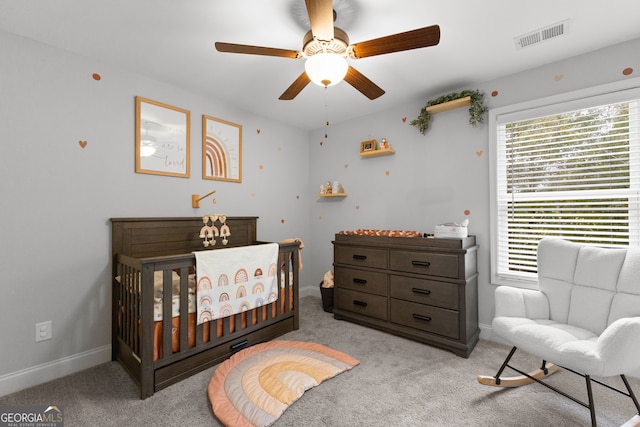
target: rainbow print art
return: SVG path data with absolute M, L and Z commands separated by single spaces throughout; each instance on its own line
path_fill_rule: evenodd
M 203 178 L 235 182 L 241 182 L 242 156 L 242 126 L 228 121 L 209 116 L 203 115 Z
M 206 170 L 207 176 L 220 177 L 225 178 L 230 177 L 230 153 L 224 142 L 219 140 L 213 135 L 207 134 L 205 144 Z

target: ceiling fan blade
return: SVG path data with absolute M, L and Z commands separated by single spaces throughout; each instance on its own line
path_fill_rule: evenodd
M 299 57 L 299 52 L 294 50 L 265 47 L 220 42 L 219 42 L 215 42 L 216 49 L 221 52 L 245 54 L 249 54 L 270 56 L 291 58 L 295 59 Z
M 436 25 L 431 26 L 409 31 L 354 44 L 352 46 L 355 59 L 390 53 L 420 48 L 437 45 L 440 40 L 440 27 Z
M 354 68 L 349 66 L 347 73 L 344 79 L 345 81 L 371 100 L 375 99 L 379 97 L 386 92 L 378 86 L 361 73 Z
M 324 41 L 328 42 L 334 39 L 333 11 L 332 0 L 305 0 L 311 26 L 311 30 L 314 37 L 320 41 Z
M 304 71 L 285 91 L 279 98 L 281 100 L 291 100 L 295 98 L 311 81 Z

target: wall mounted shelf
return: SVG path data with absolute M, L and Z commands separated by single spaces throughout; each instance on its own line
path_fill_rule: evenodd
M 393 149 L 378 149 L 380 150 L 375 150 L 362 152 L 361 151 L 360 156 L 365 158 L 382 156 L 395 154 L 396 151 Z
M 334 193 L 330 194 L 317 194 L 317 197 L 321 198 L 336 197 L 345 197 L 348 195 L 345 193 Z
M 461 98 L 447 102 L 427 107 L 426 109 L 430 114 L 435 114 L 448 111 L 459 108 L 462 108 L 466 106 L 470 106 L 471 100 L 471 96 L 466 96 L 468 97 Z

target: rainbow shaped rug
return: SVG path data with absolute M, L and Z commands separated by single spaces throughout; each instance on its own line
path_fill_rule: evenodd
M 248 426 L 269 426 L 275 422 L 289 406 L 301 397 L 305 391 L 359 364 L 359 361 L 344 353 L 316 343 L 293 341 L 275 340 L 246 348 L 235 354 L 218 366 L 208 386 L 208 395 L 214 413 L 224 425 L 237 427 Z

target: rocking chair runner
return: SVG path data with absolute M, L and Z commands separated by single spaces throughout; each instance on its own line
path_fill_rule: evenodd
M 514 387 L 533 382 L 537 382 L 590 409 L 592 426 L 597 426 L 591 384 L 595 382 L 631 398 L 638 412 L 626 425 L 640 425 L 640 405 L 624 374 L 640 371 L 640 248 L 610 249 L 584 245 L 556 238 L 541 240 L 538 247 L 538 291 L 502 286 L 497 288 L 495 294 L 495 317 L 492 323 L 493 331 L 514 346 L 494 378 L 480 375 L 477 380 L 484 385 Z M 541 380 L 557 370 L 557 365 L 586 378 L 588 403 L 583 402 Z M 542 366 L 534 372 L 526 373 L 510 365 L 510 360 L 517 348 L 543 359 Z M 593 378 L 620 376 L 627 391 L 613 387 Z M 522 375 L 515 377 L 502 377 L 503 370 L 508 367 Z

